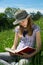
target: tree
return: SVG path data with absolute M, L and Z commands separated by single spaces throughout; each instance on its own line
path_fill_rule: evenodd
M 42 15 L 38 10 L 37 13 L 31 13 L 32 15 L 32 19 L 34 20 L 38 20 Z
M 5 14 L 6 14 L 8 18 L 14 18 L 14 15 L 17 10 L 19 10 L 19 8 L 11 8 L 9 7 L 5 9 Z
M 7 21 L 7 15 L 6 17 L 5 13 L 0 13 L 0 32 L 1 30 L 1 29 L 5 29 L 7 26 L 6 27 Z

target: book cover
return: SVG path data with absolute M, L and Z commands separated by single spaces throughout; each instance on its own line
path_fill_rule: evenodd
M 19 50 L 15 49 L 17 50 L 13 50 L 9 48 L 5 48 L 6 51 L 13 53 L 16 55 L 17 54 L 21 54 L 22 55 L 24 53 L 30 54 L 36 50 L 35 48 L 29 47 L 27 46 Z

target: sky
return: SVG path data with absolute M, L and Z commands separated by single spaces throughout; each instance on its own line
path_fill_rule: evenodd
M 23 9 L 24 9 L 28 12 L 30 13 L 31 12 L 35 12 L 36 14 L 37 11 L 41 11 L 39 12 L 43 13 L 43 0 L 0 0 L 0 12 L 4 12 L 5 8 L 10 7 L 18 8 Z

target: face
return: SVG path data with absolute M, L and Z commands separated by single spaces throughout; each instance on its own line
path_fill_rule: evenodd
M 24 27 L 28 27 L 27 26 L 28 19 L 26 18 L 23 20 L 22 20 L 19 24 Z

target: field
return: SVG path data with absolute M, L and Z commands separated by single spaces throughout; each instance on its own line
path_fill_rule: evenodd
M 14 35 L 14 33 L 12 29 L 10 30 L 8 30 L 0 32 L 0 52 L 5 51 L 4 48 L 7 47 L 11 47 L 13 43 Z
M 11 47 L 13 43 L 14 38 L 14 34 L 13 29 L 9 29 L 11 30 L 7 30 L 0 32 L 0 52 L 5 51 L 5 47 Z M 33 22 L 36 24 L 40 26 L 41 37 L 42 43 L 42 51 L 43 49 L 43 18 L 42 17 L 38 20 Z

